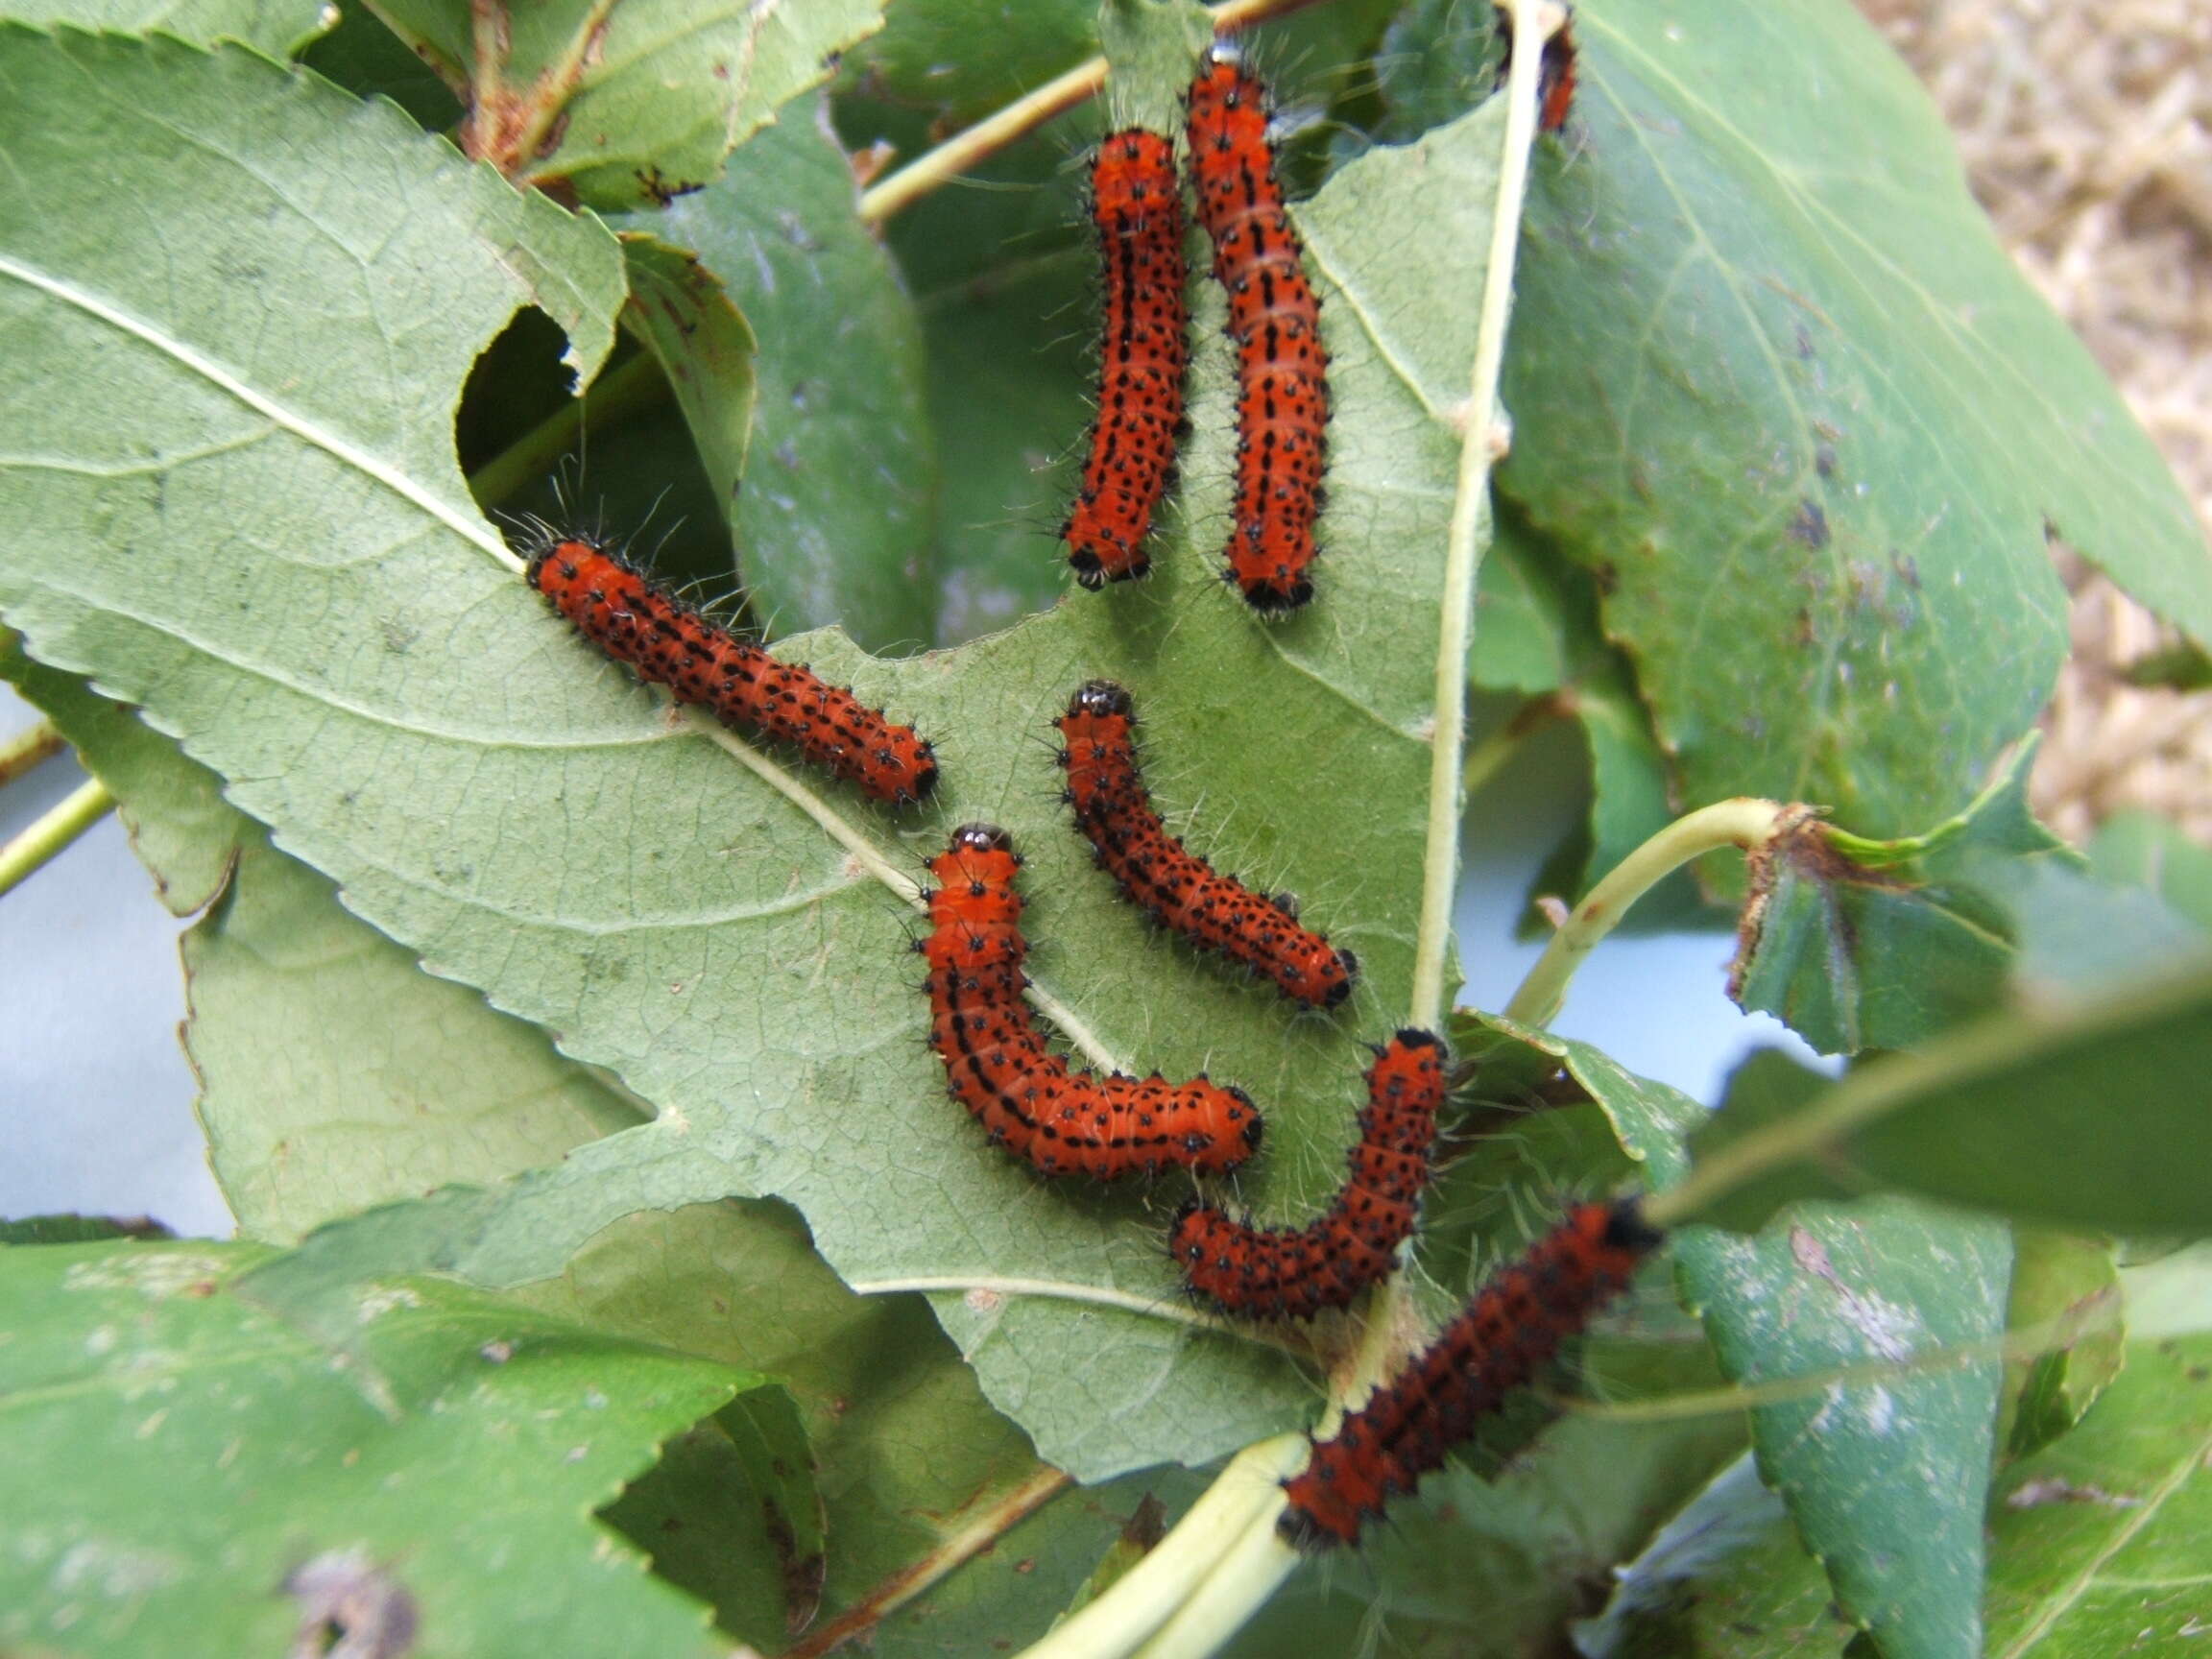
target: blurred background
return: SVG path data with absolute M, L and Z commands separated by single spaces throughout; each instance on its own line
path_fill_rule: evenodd
M 1860 0 L 1862 9 L 1916 69 L 1950 121 L 1973 186 L 2027 276 L 2080 333 L 2173 465 L 2212 533 L 2212 5 L 2186 0 Z M 0 905 L 0 1217 L 68 1211 L 155 1217 L 182 1234 L 228 1235 L 231 1220 L 208 1173 L 192 1105 L 196 1084 L 176 1037 L 185 1001 L 171 919 L 110 814 Z M 2174 643 L 2147 615 L 2069 561 L 2076 653 L 2053 703 L 2035 781 L 2037 810 L 2078 841 L 2116 809 L 2146 806 L 2212 837 L 2212 693 L 2137 686 L 2128 672 Z M 1749 1046 L 1795 1041 L 1770 1020 L 1741 1015 L 1721 992 L 1732 939 L 1705 931 L 1610 938 L 1581 973 L 1558 1029 L 1599 1045 L 1625 1066 L 1707 1099 Z M 1539 950 L 1514 934 L 1538 868 L 1581 812 L 1589 780 L 1578 737 L 1564 723 L 1528 741 L 1470 806 L 1458 921 L 1468 978 L 1460 1001 L 1493 1009 L 1507 998 Z M 71 757 L 60 756 L 0 791 L 0 843 L 58 805 L 85 781 Z M 0 743 L 36 724 L 36 713 L 0 685 Z

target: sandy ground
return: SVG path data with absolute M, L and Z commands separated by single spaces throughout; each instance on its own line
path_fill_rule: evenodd
M 2212 0 L 1858 0 L 1920 74 L 1954 130 L 1974 189 L 2028 278 L 2078 330 L 2166 455 L 2212 536 Z M 2100 578 L 2073 567 L 2075 655 L 2047 717 L 2048 741 L 2035 780 L 2038 811 L 2078 840 L 2115 808 L 2144 805 L 2182 821 L 2199 839 L 2212 839 L 2212 694 L 2137 689 L 2114 671 L 2172 643 L 2169 634 Z

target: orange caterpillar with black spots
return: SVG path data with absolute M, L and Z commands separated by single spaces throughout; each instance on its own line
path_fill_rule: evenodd
M 1292 1543 L 1311 1551 L 1357 1541 L 1365 1521 L 1381 1517 L 1390 1497 L 1412 1491 L 1420 1479 L 1552 1358 L 1561 1345 L 1626 1287 L 1637 1266 L 1664 1241 L 1633 1200 L 1581 1205 L 1515 1262 L 1495 1274 L 1456 1318 L 1388 1385 L 1345 1418 L 1334 1438 L 1315 1444 L 1307 1469 L 1284 1483 L 1289 1501 L 1278 1527 Z
M 1368 1104 L 1359 1117 L 1360 1138 L 1350 1154 L 1348 1177 L 1325 1216 L 1299 1230 L 1262 1230 L 1193 1200 L 1176 1220 L 1168 1246 L 1192 1290 L 1226 1311 L 1255 1318 L 1309 1318 L 1323 1309 L 1347 1307 L 1360 1289 L 1389 1275 L 1398 1246 L 1413 1230 L 1419 1199 L 1428 1183 L 1436 1118 L 1445 1094 L 1444 1048 L 1434 1034 L 1411 1029 L 1401 1031 L 1382 1049 L 1367 1074 Z
M 1171 140 L 1142 129 L 1127 129 L 1103 139 L 1092 170 L 1092 212 L 1101 258 L 1102 330 L 1097 408 L 1080 490 L 1061 533 L 1077 581 L 1088 589 L 1144 575 L 1151 562 L 1144 545 L 1158 503 L 1173 478 L 1177 445 L 1186 428 L 1184 379 L 1189 358 L 1183 202 Z
M 926 895 L 931 931 L 916 945 L 929 965 L 926 986 L 932 1012 L 930 1042 L 946 1067 L 949 1092 L 985 1127 L 992 1141 L 1046 1175 L 1080 1173 L 1104 1181 L 1178 1166 L 1214 1174 L 1235 1169 L 1253 1154 L 1262 1138 L 1262 1120 L 1244 1093 L 1199 1077 L 1188 1083 L 1075 1071 L 1046 1046 L 1023 1000 L 1025 944 L 1018 924 L 1023 903 L 1014 884 L 1021 862 L 1005 830 L 977 823 L 955 830 L 946 851 L 928 866 L 938 886 Z
M 673 598 L 610 547 L 590 538 L 546 536 L 528 560 L 527 578 L 593 644 L 646 682 L 666 686 L 677 701 L 704 708 L 735 730 L 789 743 L 812 761 L 853 782 L 871 798 L 899 804 L 918 801 L 930 794 L 938 775 L 931 745 L 911 728 L 891 722 L 842 687 L 827 684 L 804 664 L 785 663 Z
M 1218 48 L 1203 60 L 1189 96 L 1186 132 L 1199 216 L 1214 246 L 1214 273 L 1228 294 L 1228 332 L 1238 353 L 1238 445 L 1234 517 L 1226 548 L 1228 574 L 1255 611 L 1276 616 L 1310 601 L 1331 403 L 1318 298 L 1303 268 L 1301 244 L 1289 220 L 1269 137 L 1264 86 Z
M 1097 863 L 1112 875 L 1123 895 L 1155 921 L 1182 934 L 1196 946 L 1221 953 L 1277 985 L 1283 995 L 1312 1007 L 1334 1006 L 1348 996 L 1358 975 L 1358 958 L 1299 925 L 1290 902 L 1256 893 L 1190 853 L 1166 830 L 1142 781 L 1132 736 L 1136 719 L 1128 691 L 1113 682 L 1090 681 L 1074 693 L 1057 725 L 1064 744 L 1058 757 L 1068 779 L 1065 797 L 1073 807 L 1076 827 L 1093 844 Z

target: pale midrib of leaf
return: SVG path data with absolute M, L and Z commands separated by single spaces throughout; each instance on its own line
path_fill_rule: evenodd
M 77 477 L 117 480 L 158 475 L 179 467 L 249 449 L 267 440 L 276 429 L 266 427 L 250 434 L 193 449 L 168 451 L 142 464 L 88 465 L 68 457 L 0 452 L 0 467 L 20 468 Z
M 850 1280 L 848 1288 L 862 1296 L 915 1292 L 959 1294 L 976 1290 L 1112 1308 L 1197 1329 L 1243 1336 L 1250 1334 L 1194 1309 L 1165 1300 L 1157 1294 L 1142 1294 L 1065 1280 L 998 1275 L 946 1274 Z
M 1685 108 L 1695 108 L 1735 143 L 1740 154 L 1766 169 L 1786 198 L 1798 204 L 1809 226 L 1815 221 L 1828 227 L 1830 244 L 1844 243 L 1860 252 L 1865 265 L 1878 268 L 1919 302 L 1928 321 L 1966 357 L 1982 362 L 1995 361 L 2023 396 L 2062 431 L 2067 423 L 2061 411 L 2053 406 L 2035 382 L 2020 371 L 2008 355 L 1992 353 L 1920 284 L 1906 275 L 1882 247 L 1867 242 L 1861 233 L 1832 212 L 1821 199 L 1798 188 L 1798 175 L 1780 168 L 1729 119 L 1724 109 L 1700 96 L 1595 15 L 1588 26 L 1624 59 L 1633 59 L 1654 82 L 1668 85 Z M 1983 428 L 1986 444 L 2003 448 L 2002 436 L 1992 427 L 1981 398 L 1966 402 L 1963 413 Z M 1858 274 L 1862 266 L 1851 260 L 1837 261 L 1858 283 L 1862 298 L 1882 311 L 1880 299 Z M 2137 496 L 2148 508 L 2156 505 L 2138 489 Z M 1625 130 L 1641 132 L 1634 122 L 1623 121 Z M 1901 406 L 1911 410 L 1915 405 L 1908 399 Z M 1887 385 L 1890 375 L 1882 371 L 1881 377 Z
M 873 840 L 797 776 L 702 711 L 686 708 L 683 715 L 691 728 L 723 748 L 795 805 L 847 851 L 883 886 L 917 912 L 926 912 L 921 884 L 893 862 Z M 1130 1069 L 1068 1005 L 1034 982 L 1024 992 L 1025 999 L 1050 1020 L 1069 1044 L 1103 1071 L 1123 1071 Z
M 1993 931 L 1985 926 L 1974 921 L 1957 909 L 1930 901 L 1930 907 L 1977 942 L 1994 951 L 2010 952 L 2015 947 L 2015 942 Z
M 2052 1595 L 2046 1606 L 1995 1659 L 2016 1659 L 2031 1652 L 2069 1610 L 2085 1598 L 2098 1584 L 2103 1568 L 2134 1540 L 2200 1468 L 2212 1466 L 2212 1431 L 2208 1433 L 2176 1460 L 2168 1475 L 2133 1506 L 2126 1510 L 2106 1544 L 2093 1554 L 2072 1580 Z
M 150 325 L 86 293 L 0 253 L 0 276 L 9 276 L 146 344 L 293 435 L 392 492 L 519 574 L 523 565 L 472 513 L 464 514 L 393 468 L 251 387 L 218 364 Z
M 585 937 L 615 939 L 658 931 L 688 936 L 706 927 L 796 914 L 852 890 L 858 882 L 848 880 L 810 889 L 769 903 L 712 912 L 690 913 L 661 921 L 633 917 L 594 924 L 562 916 L 558 925 L 562 932 Z M 429 883 L 362 849 L 357 853 L 363 862 L 397 886 L 438 898 L 480 915 L 498 918 L 522 929 L 546 926 L 546 913 L 493 904 L 473 889 Z

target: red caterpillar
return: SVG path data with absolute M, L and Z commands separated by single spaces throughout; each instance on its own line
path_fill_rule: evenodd
M 1120 685 L 1101 679 L 1079 687 L 1057 724 L 1065 746 L 1057 757 L 1069 776 L 1065 798 L 1072 805 L 1077 828 L 1094 844 L 1097 863 L 1111 873 L 1123 894 L 1155 921 L 1181 933 L 1200 948 L 1216 950 L 1275 983 L 1285 996 L 1315 1007 L 1336 1005 L 1350 993 L 1359 966 L 1352 951 L 1332 950 L 1325 938 L 1299 926 L 1290 902 L 1257 894 L 1188 851 L 1166 831 L 1149 800 L 1137 766 L 1131 733 L 1135 723 L 1130 696 Z
M 704 707 L 730 727 L 792 743 L 809 759 L 849 780 L 874 799 L 903 804 L 929 795 L 938 776 L 932 747 L 911 728 L 894 724 L 858 702 L 847 688 L 830 685 L 802 664 L 786 664 L 672 598 L 609 547 L 589 539 L 547 537 L 527 564 L 527 578 L 588 639 L 647 682 L 667 686 L 678 701 Z
M 1544 45 L 1539 77 L 1540 105 L 1539 131 L 1555 133 L 1563 131 L 1570 113 L 1576 85 L 1577 55 L 1572 32 L 1572 12 Z
M 946 1065 L 950 1094 L 984 1124 L 992 1140 L 1047 1175 L 1077 1171 L 1103 1180 L 1177 1166 L 1209 1172 L 1233 1170 L 1252 1154 L 1262 1139 L 1262 1121 L 1245 1094 L 1198 1078 L 1189 1083 L 1077 1072 L 1046 1046 L 1022 998 L 1025 945 L 1018 925 L 1022 902 L 1013 884 L 1021 861 L 1005 830 L 991 825 L 969 825 L 954 831 L 946 852 L 929 864 L 938 887 L 926 896 L 933 931 L 917 945 L 930 966 L 926 985 L 932 1007 L 931 1044 Z
M 1092 208 L 1101 254 L 1103 325 L 1098 408 L 1079 493 L 1061 533 L 1078 582 L 1088 589 L 1144 575 L 1151 562 L 1143 546 L 1155 508 L 1172 477 L 1176 445 L 1185 427 L 1183 383 L 1189 356 L 1182 203 L 1171 140 L 1140 128 L 1112 133 L 1102 142 L 1093 168 Z
M 1288 1540 L 1308 1550 L 1356 1542 L 1364 1520 L 1381 1515 L 1391 1495 L 1412 1491 L 1421 1475 L 1441 1465 L 1447 1452 L 1537 1372 L 1594 1313 L 1625 1287 L 1635 1268 L 1662 1240 L 1633 1200 L 1580 1205 L 1516 1262 L 1501 1270 L 1397 1380 L 1345 1418 L 1334 1438 L 1315 1445 L 1306 1471 L 1285 1482 L 1289 1503 L 1278 1526 Z
M 1203 61 L 1188 98 L 1188 141 L 1200 219 L 1214 243 L 1214 272 L 1229 295 L 1229 332 L 1238 354 L 1238 444 L 1234 522 L 1226 548 L 1229 574 L 1257 612 L 1272 616 L 1299 608 L 1310 598 L 1315 522 L 1320 511 L 1330 397 L 1326 376 L 1328 356 L 1319 335 L 1319 301 L 1301 265 L 1301 246 L 1288 219 L 1267 132 L 1264 87 L 1232 59 L 1214 52 Z
M 1397 1246 L 1412 1232 L 1417 1203 L 1430 1176 L 1429 1158 L 1445 1086 L 1442 1044 L 1433 1034 L 1411 1029 L 1398 1032 L 1367 1073 L 1369 1104 L 1360 1117 L 1361 1139 L 1351 1153 L 1349 1177 L 1326 1215 L 1301 1230 L 1262 1230 L 1232 1219 L 1222 1211 L 1192 1202 L 1176 1220 L 1169 1246 L 1193 1289 L 1228 1311 L 1262 1318 L 1309 1318 L 1323 1308 L 1347 1306 L 1360 1289 L 1389 1274 Z

